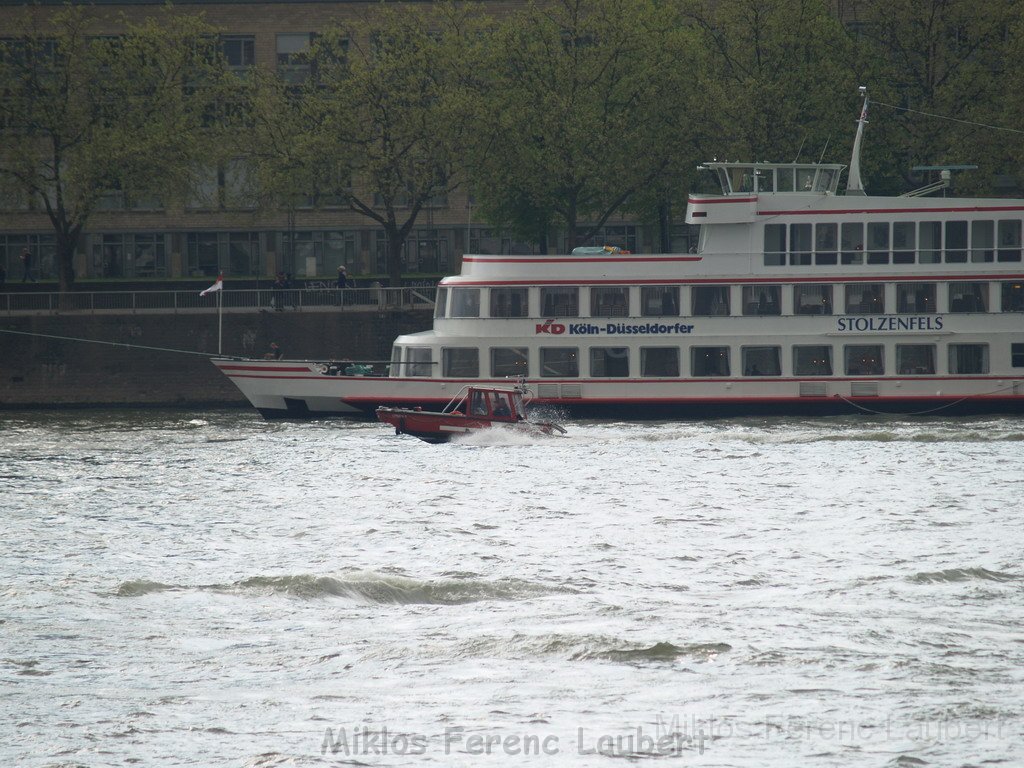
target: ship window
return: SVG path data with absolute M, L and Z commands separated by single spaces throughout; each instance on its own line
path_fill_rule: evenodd
M 797 191 L 812 191 L 814 178 L 815 169 L 811 168 L 798 168 L 796 171 L 796 187 Z
M 863 251 L 864 245 L 864 225 L 860 223 L 843 223 L 841 227 L 841 263 L 845 265 L 852 264 L 862 264 L 864 257 Z
M 950 282 L 949 287 L 949 312 L 954 313 L 988 312 L 988 284 L 983 282 Z
M 579 313 L 579 293 L 578 288 L 574 287 L 558 286 L 560 287 L 541 287 L 541 294 L 542 316 L 547 318 L 566 317 L 577 317 Z
M 994 222 L 990 220 L 972 221 L 971 228 L 971 261 L 977 263 L 994 262 Z
M 717 376 L 724 377 L 730 375 L 729 364 L 729 348 L 725 346 L 715 346 L 711 347 L 691 347 L 691 368 L 694 376 Z
M 402 347 L 394 345 L 392 349 L 391 364 L 388 369 L 388 375 L 392 377 L 402 376 L 401 368 L 402 369 L 401 363 Z
M 786 241 L 786 224 L 766 224 L 764 230 L 764 262 L 766 266 L 785 266 L 785 255 L 787 250 Z
M 629 356 L 627 347 L 591 347 L 590 352 L 590 373 L 592 377 L 627 377 L 629 373 Z
M 936 313 L 936 283 L 898 283 L 896 287 L 897 313 L 907 314 Z
M 574 347 L 565 347 L 545 348 L 539 349 L 540 355 L 541 377 L 579 377 L 578 349 Z
M 443 348 L 442 353 L 443 376 L 454 378 L 475 378 L 479 376 L 479 353 L 477 348 Z
M 827 345 L 799 345 L 793 347 L 793 360 L 794 376 L 832 376 L 832 347 Z
M 406 351 L 406 363 L 404 375 L 412 377 L 429 377 L 433 375 L 432 349 L 428 347 L 408 347 Z
M 811 224 L 790 224 L 790 265 L 807 265 L 811 264 L 812 239 L 812 234 Z
M 1024 282 L 1018 281 L 1012 282 L 1003 282 L 1001 290 L 1001 310 L 1004 312 L 1024 312 Z
M 867 264 L 889 264 L 889 239 L 890 235 L 888 222 L 873 222 L 867 224 L 868 245 Z
M 641 287 L 641 311 L 643 316 L 679 316 L 680 312 L 679 301 L 679 287 L 655 286 L 655 287 Z
M 722 316 L 730 314 L 729 301 L 729 288 L 725 286 L 694 286 L 692 290 L 693 310 L 692 314 L 696 316 Z
M 967 221 L 946 221 L 945 226 L 945 262 L 950 263 L 965 263 L 967 259 Z
M 1013 343 L 1011 346 L 1011 366 L 1015 368 L 1024 368 L 1024 343 Z
M 790 192 L 794 191 L 794 168 L 776 168 L 777 191 L 782 192 Z
M 741 347 L 743 376 L 781 376 L 780 355 L 780 347 L 774 346 Z
M 775 285 L 754 285 L 752 286 L 743 286 L 742 292 L 743 300 L 743 315 L 781 315 L 781 286 Z
M 493 378 L 528 376 L 528 348 L 491 348 L 491 374 Z
M 675 347 L 644 347 L 640 349 L 641 357 L 641 377 L 679 377 L 679 350 Z
M 528 317 L 528 288 L 492 288 L 490 292 L 490 317 Z
M 480 317 L 480 289 L 476 288 L 454 288 L 452 291 L 452 296 L 450 316 L 454 318 L 461 317 Z
M 998 262 L 1021 262 L 1021 220 L 1001 220 L 998 224 L 999 243 Z
M 894 222 L 892 232 L 893 264 L 914 264 L 915 258 L 916 226 L 914 222 Z
M 628 295 L 628 288 L 623 286 L 595 286 L 590 289 L 591 297 L 591 316 L 598 317 L 622 317 L 629 316 Z
M 794 312 L 801 315 L 814 314 L 829 315 L 833 314 L 832 305 L 832 286 L 828 284 L 799 284 L 794 287 Z
M 846 314 L 882 314 L 884 310 L 884 284 L 878 283 L 868 284 L 846 284 Z
M 819 169 L 819 173 L 816 185 L 816 191 L 822 192 L 826 192 L 830 190 L 832 186 L 833 178 L 835 171 L 834 169 Z
M 883 355 L 883 347 L 879 345 L 848 345 L 844 347 L 845 357 L 845 373 L 849 376 L 855 376 L 864 375 L 875 376 L 884 374 Z
M 815 265 L 837 265 L 837 249 L 838 225 L 833 223 L 817 224 L 815 228 Z
M 927 344 L 920 344 L 906 345 L 896 344 L 896 362 L 898 375 L 928 375 L 935 374 L 935 345 Z
M 941 235 L 941 222 L 935 221 L 927 221 L 925 222 L 920 222 L 918 230 L 919 236 L 919 263 L 940 263 Z
M 448 289 L 443 287 L 439 287 L 436 294 L 434 318 L 444 318 L 446 314 L 446 306 Z
M 989 374 L 989 344 L 950 344 L 948 348 L 949 364 L 949 374 Z

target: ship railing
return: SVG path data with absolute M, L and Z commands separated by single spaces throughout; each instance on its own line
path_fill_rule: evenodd
M 215 312 L 218 307 L 218 293 L 201 296 L 199 291 L 126 291 L 18 292 L 0 293 L 0 314 L 10 316 L 26 314 L 165 314 Z M 223 289 L 220 293 L 220 302 L 225 312 L 280 311 L 399 310 L 432 307 L 437 290 L 431 287 L 401 288 L 368 287 L 367 288 L 316 288 L 259 289 Z

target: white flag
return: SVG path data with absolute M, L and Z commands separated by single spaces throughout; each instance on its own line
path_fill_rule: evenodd
M 222 290 L 223 288 L 223 275 L 222 273 L 218 275 L 217 279 L 214 284 L 200 293 L 200 296 L 204 296 L 211 293 Z

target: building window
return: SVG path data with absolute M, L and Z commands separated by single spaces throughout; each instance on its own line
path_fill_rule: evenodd
M 490 317 L 528 317 L 528 288 L 491 288 L 490 293 Z
M 448 289 L 445 287 L 438 287 L 435 300 L 435 307 L 434 318 L 444 318 L 446 314 L 447 295 Z
M 491 376 L 495 378 L 528 376 L 528 348 L 491 348 Z
M 781 315 L 781 286 L 775 285 L 755 285 L 742 287 L 742 310 L 744 315 Z
M 451 292 L 452 296 L 451 302 L 450 317 L 457 318 L 471 318 L 480 316 L 480 289 L 476 288 L 453 288 Z
M 883 349 L 882 345 L 846 345 L 845 350 L 845 373 L 849 376 L 878 376 L 884 373 Z
M 449 263 L 449 244 L 447 236 L 443 235 L 436 229 L 421 229 L 413 232 L 407 242 L 409 248 L 407 258 L 407 264 L 409 271 L 431 274 L 447 271 Z
M 949 287 L 949 312 L 956 313 L 988 312 L 988 284 L 983 282 L 950 282 Z
M 579 290 L 575 287 L 563 287 L 544 287 L 540 288 L 542 310 L 541 315 L 546 318 L 567 317 L 579 317 Z
M 406 358 L 407 365 L 404 374 L 410 377 L 431 377 L 433 373 L 432 349 L 428 347 L 407 347 Z
M 989 344 L 949 344 L 948 349 L 949 374 L 989 374 Z
M 998 224 L 998 240 L 999 244 L 998 261 L 1003 262 L 1021 262 L 1021 228 L 1022 222 L 1018 220 L 1000 220 Z
M 1003 282 L 1001 288 L 1001 310 L 1004 312 L 1024 312 L 1024 282 L 1016 281 L 1011 282 Z
M 282 271 L 298 276 L 314 277 L 321 274 L 336 279 L 338 267 L 343 265 L 347 267 L 356 261 L 356 232 L 320 230 L 308 231 L 291 231 L 279 232 L 277 240 L 278 267 Z
M 629 362 L 628 347 L 591 347 L 590 352 L 590 373 L 592 377 L 600 378 L 629 377 Z
M 898 375 L 931 375 L 935 373 L 935 345 L 925 344 L 906 345 L 896 344 L 896 363 Z
M 475 348 L 442 348 L 442 358 L 443 376 L 450 378 L 477 378 L 479 374 L 479 351 Z
M 845 288 L 846 296 L 846 314 L 882 314 L 884 310 L 884 284 L 877 283 L 855 284 L 846 284 Z
M 793 347 L 793 362 L 794 376 L 832 376 L 832 347 L 827 345 L 799 345 Z
M 567 377 L 574 378 L 579 376 L 578 349 L 574 347 L 559 347 L 555 348 L 540 348 L 541 377 Z
M 641 312 L 643 316 L 669 316 L 674 317 L 680 315 L 679 296 L 679 287 L 654 286 L 656 287 L 641 287 Z
M 213 277 L 222 272 L 227 276 L 249 276 L 262 274 L 262 263 L 259 234 L 255 232 L 201 232 L 187 234 L 187 271 L 190 276 L 202 276 Z
M 950 263 L 967 263 L 967 239 L 968 227 L 966 221 L 946 221 L 945 226 L 945 262 Z
M 811 314 L 829 315 L 833 314 L 832 303 L 832 284 L 799 284 L 794 287 L 794 314 L 806 315 Z
M 250 210 L 256 208 L 257 204 L 251 166 L 247 160 L 237 158 L 228 161 L 218 168 L 206 167 L 197 170 L 192 188 L 189 191 L 185 206 L 187 210 Z
M 916 314 L 933 313 L 937 312 L 936 295 L 936 283 L 897 283 L 896 288 L 897 312 L 903 314 Z
M 595 286 L 590 289 L 591 297 L 591 316 L 598 317 L 622 317 L 629 316 L 628 288 L 623 286 Z
M 1013 343 L 1011 346 L 1011 366 L 1015 368 L 1024 368 L 1024 343 Z
M 675 347 L 644 347 L 640 349 L 641 377 L 679 377 L 679 350 Z
M 277 35 L 277 71 L 282 80 L 292 85 L 298 85 L 306 81 L 311 73 L 311 63 L 310 48 L 314 37 L 313 33 L 284 33 Z
M 692 287 L 693 316 L 726 316 L 730 314 L 729 297 L 729 288 L 725 286 L 696 286 Z
M 730 375 L 729 358 L 729 348 L 725 346 L 716 346 L 712 347 L 691 347 L 691 368 L 693 376 L 704 377 L 724 377 Z
M 221 43 L 221 50 L 228 67 L 235 71 L 243 71 L 255 65 L 255 36 L 225 35 L 220 37 Z
M 743 376 L 781 376 L 780 347 L 774 346 L 753 346 L 741 348 Z

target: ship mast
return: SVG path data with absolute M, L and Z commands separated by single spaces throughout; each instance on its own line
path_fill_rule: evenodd
M 859 91 L 863 97 L 862 107 L 860 115 L 850 163 L 846 195 L 866 195 L 860 173 L 860 163 L 861 147 L 864 127 L 867 122 L 868 98 L 865 86 L 860 86 Z

